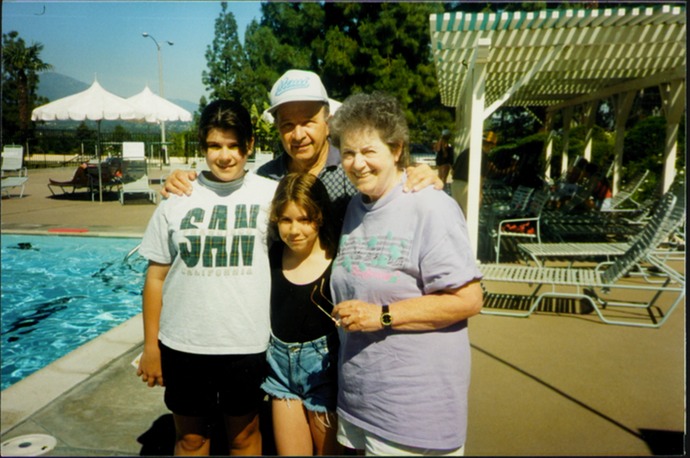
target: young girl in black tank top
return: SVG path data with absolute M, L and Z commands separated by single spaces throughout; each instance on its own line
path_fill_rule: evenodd
M 273 241 L 269 254 L 271 269 L 271 322 L 272 334 L 267 353 L 269 373 L 262 387 L 272 398 L 272 413 L 276 450 L 279 455 L 338 455 L 341 451 L 336 440 L 337 361 L 338 341 L 335 319 L 329 315 L 333 307 L 330 296 L 330 272 L 337 245 L 337 235 L 327 192 L 323 184 L 312 174 L 288 174 L 280 183 L 273 200 L 269 225 L 269 236 Z

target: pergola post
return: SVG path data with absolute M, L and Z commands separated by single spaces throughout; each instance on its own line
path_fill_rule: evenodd
M 573 113 L 573 106 L 568 106 L 564 109 L 563 116 L 563 132 L 561 170 L 561 175 L 563 175 L 567 172 L 568 168 L 568 159 L 569 141 L 570 129 L 572 121 Z
M 676 174 L 675 167 L 677 152 L 677 139 L 680 120 L 685 110 L 685 80 L 676 80 L 660 85 L 660 92 L 662 99 L 662 105 L 667 124 L 666 125 L 666 130 L 664 154 L 664 167 L 662 177 L 663 181 L 662 192 L 666 192 L 672 184 Z
M 547 179 L 551 178 L 553 174 L 553 166 L 552 162 L 553 152 L 553 145 L 555 136 L 555 132 L 553 129 L 553 112 L 548 111 L 546 115 L 545 124 L 545 132 L 547 132 L 547 138 L 545 142 L 544 151 L 544 158 L 546 166 L 545 173 Z
M 617 194 L 620 188 L 625 130 L 625 126 L 637 91 L 629 91 L 617 94 L 614 98 L 615 120 L 614 166 L 613 177 L 612 184 L 612 191 L 613 195 Z
M 585 104 L 583 113 L 585 121 L 586 132 L 584 152 L 584 157 L 586 160 L 591 162 L 592 156 L 593 134 L 593 130 L 595 122 L 596 114 L 596 110 L 598 106 L 598 100 L 594 100 Z
M 469 152 L 468 201 L 466 219 L 468 223 L 468 228 L 470 243 L 476 257 L 478 253 L 479 227 L 479 214 L 482 182 L 481 177 L 483 120 L 484 120 L 486 69 L 490 43 L 489 39 L 479 39 L 472 64 L 469 70 L 471 74 L 471 96 L 470 101 L 471 105 L 470 126 Z

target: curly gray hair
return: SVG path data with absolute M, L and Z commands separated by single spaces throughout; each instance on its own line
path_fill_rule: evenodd
M 350 131 L 365 128 L 372 128 L 376 130 L 384 143 L 392 149 L 402 148 L 402 153 L 397 164 L 400 169 L 407 166 L 409 162 L 409 130 L 405 115 L 398 101 L 392 96 L 379 92 L 369 94 L 359 93 L 349 96 L 338 109 L 329 122 L 330 138 L 333 145 L 340 149 L 342 137 Z

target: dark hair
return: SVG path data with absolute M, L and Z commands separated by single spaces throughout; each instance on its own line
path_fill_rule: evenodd
M 405 114 L 397 100 L 392 96 L 379 92 L 375 92 L 371 94 L 360 93 L 349 96 L 337 110 L 329 122 L 330 139 L 335 147 L 340 148 L 342 136 L 348 131 L 355 129 L 371 128 L 376 130 L 384 143 L 392 149 L 401 148 L 402 152 L 397 164 L 401 169 L 409 164 L 409 130 Z
M 205 152 L 208 146 L 207 141 L 207 136 L 212 129 L 217 129 L 225 131 L 230 130 L 234 130 L 239 143 L 241 152 L 245 155 L 249 153 L 251 143 L 254 137 L 253 128 L 249 112 L 239 103 L 234 101 L 220 99 L 212 102 L 206 106 L 200 116 L 198 133 L 200 149 Z
M 319 229 L 319 238 L 329 256 L 335 256 L 337 245 L 338 232 L 327 190 L 321 181 L 315 176 L 309 173 L 289 173 L 279 183 L 272 202 L 269 218 L 269 240 L 280 241 L 278 222 L 286 206 L 291 202 L 305 210 L 307 216 Z

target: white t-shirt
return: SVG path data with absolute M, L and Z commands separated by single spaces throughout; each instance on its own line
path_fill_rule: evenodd
M 149 223 L 139 253 L 150 261 L 172 265 L 163 285 L 163 306 L 161 312 L 159 338 L 164 345 L 179 351 L 198 354 L 251 354 L 266 351 L 270 333 L 270 270 L 267 245 L 268 211 L 278 182 L 248 172 L 239 188 L 209 181 L 202 175 L 194 182 L 192 196 L 173 196 L 159 204 Z

